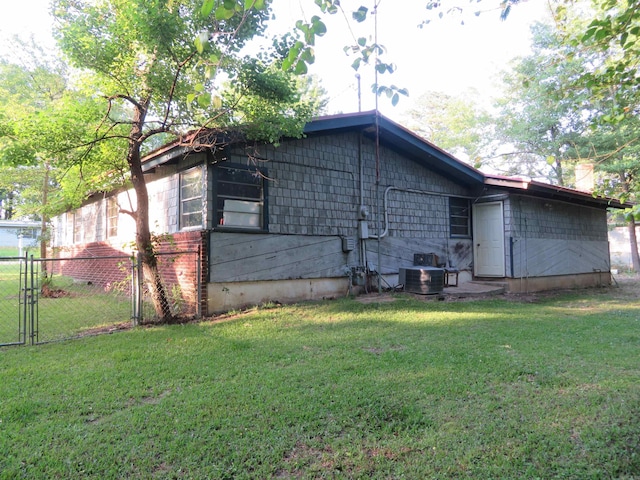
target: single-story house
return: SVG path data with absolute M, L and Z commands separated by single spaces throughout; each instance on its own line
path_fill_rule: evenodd
M 0 220 L 0 247 L 8 247 L 16 250 L 17 254 L 21 256 L 24 254 L 24 250 L 28 248 L 36 248 L 41 229 L 41 223 L 24 220 Z
M 400 269 L 412 268 L 416 258 L 438 258 L 438 263 L 458 272 L 460 283 L 474 279 L 499 280 L 512 292 L 599 285 L 610 282 L 609 246 L 607 236 L 607 209 L 625 207 L 617 201 L 530 180 L 485 175 L 375 111 L 321 117 L 306 125 L 304 139 L 283 139 L 279 146 L 228 142 L 173 142 L 147 155 L 144 160 L 151 205 L 151 225 L 156 233 L 168 233 L 179 246 L 200 247 L 204 253 L 203 275 L 206 280 L 206 314 L 273 300 L 285 302 L 336 296 L 375 285 L 375 279 L 383 278 L 382 286 L 396 286 Z M 94 195 L 81 208 L 55 218 L 52 246 L 67 256 L 82 252 L 119 251 L 133 238 L 133 221 L 119 209 L 130 210 L 136 199 L 132 190 Z

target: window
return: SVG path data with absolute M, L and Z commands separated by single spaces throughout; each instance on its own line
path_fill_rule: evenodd
M 113 237 L 117 236 L 117 235 L 119 208 L 116 197 L 110 197 L 107 201 L 107 237 Z
M 222 165 L 215 168 L 215 188 L 216 192 L 215 207 L 215 223 L 218 228 L 229 228 L 255 230 L 265 230 L 265 184 L 264 180 L 265 176 L 263 172 L 245 167 L 228 165 Z
M 449 197 L 450 236 L 455 237 L 470 237 L 470 200 L 462 198 Z
M 30 239 L 34 240 L 37 239 L 38 234 L 38 230 L 34 228 L 26 227 L 25 228 L 21 228 L 18 232 L 18 236 L 24 239 Z
M 203 218 L 202 212 L 203 208 L 202 177 L 202 167 L 196 167 L 180 174 L 180 228 L 193 228 L 197 227 L 202 228 Z

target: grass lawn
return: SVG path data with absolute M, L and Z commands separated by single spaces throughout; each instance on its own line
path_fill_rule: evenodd
M 601 290 L 579 294 L 453 302 L 426 301 L 400 295 L 394 302 L 363 304 L 351 299 L 259 309 L 221 321 L 134 330 L 37 347 L 11 347 L 0 351 L 0 478 L 385 478 L 571 478 L 640 478 L 640 310 L 635 285 Z
M 26 246 L 23 250 L 23 255 L 20 255 L 19 249 L 16 247 L 0 247 L 0 257 L 16 257 L 20 256 L 23 257 L 25 251 L 28 252 L 29 258 L 32 254 L 36 258 L 40 258 L 40 252 L 39 247 L 34 246 Z

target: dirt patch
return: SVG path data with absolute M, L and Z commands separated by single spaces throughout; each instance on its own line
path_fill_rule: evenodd
M 354 299 L 358 302 L 363 304 L 382 303 L 390 303 L 396 301 L 396 297 L 389 294 L 381 294 L 374 293 L 368 294 L 358 296 Z
M 114 332 L 130 330 L 132 327 L 132 322 L 130 321 L 107 325 L 91 328 L 83 331 L 80 335 L 81 337 L 86 336 L 114 333 Z
M 52 288 L 46 284 L 41 287 L 40 296 L 43 298 L 55 298 L 72 297 L 71 293 L 62 289 L 58 289 Z

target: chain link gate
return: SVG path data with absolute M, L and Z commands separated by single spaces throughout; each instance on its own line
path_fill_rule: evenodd
M 123 329 L 152 319 L 155 315 L 148 291 L 143 280 L 139 260 L 136 256 L 112 256 L 40 259 L 23 257 L 0 258 L 0 346 L 29 344 L 34 345 Z M 172 315 L 177 318 L 195 318 L 201 315 L 200 255 L 199 251 L 164 252 L 158 255 L 159 269 Z
M 26 290 L 29 284 L 28 267 L 28 261 L 26 256 L 22 257 L 6 257 L 0 258 L 0 346 L 9 345 L 22 345 L 26 343 L 27 337 L 27 320 L 31 303 L 27 299 L 27 294 Z

